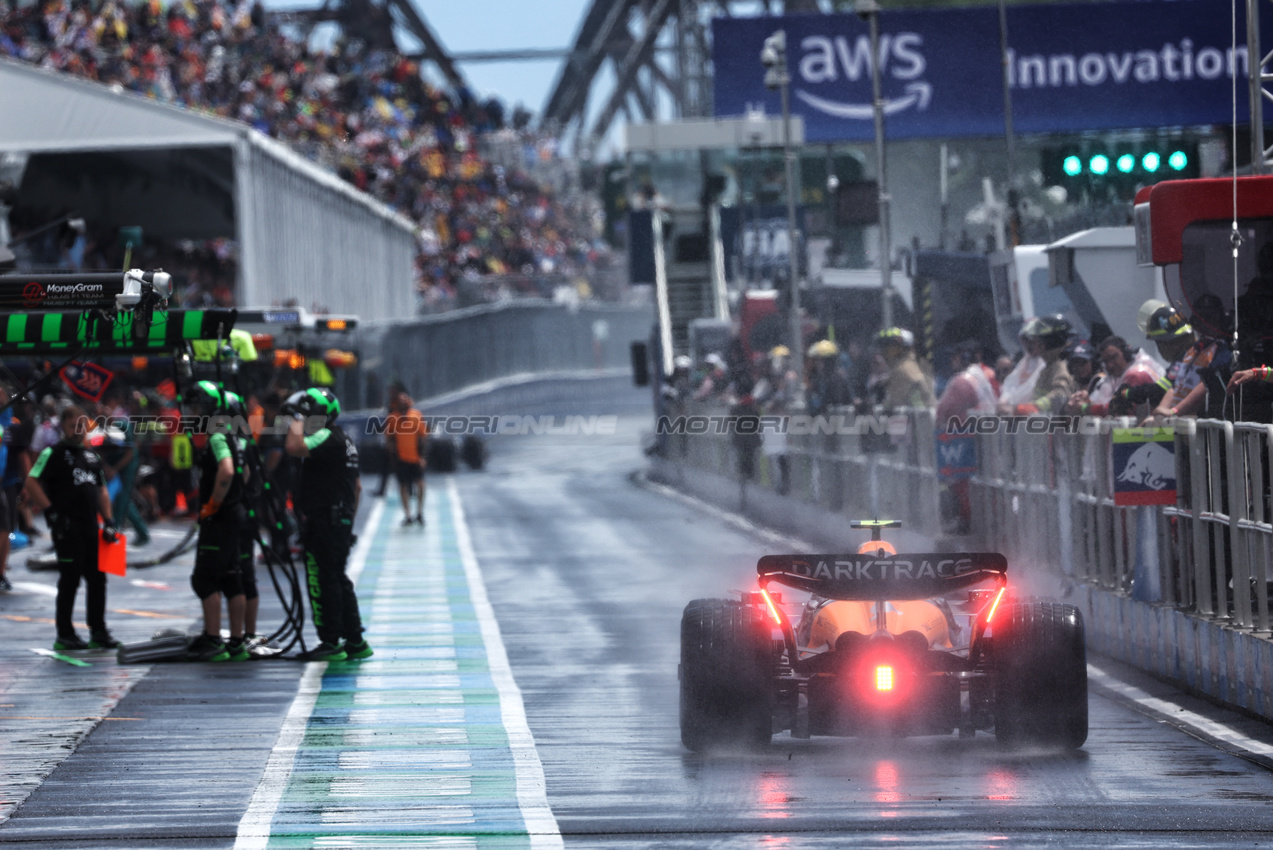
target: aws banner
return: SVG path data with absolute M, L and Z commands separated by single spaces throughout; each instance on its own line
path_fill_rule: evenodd
M 1245 27 L 1240 8 L 1236 51 L 1232 48 L 1230 6 L 1206 0 L 1141 0 L 1075 5 L 1016 5 L 1008 7 L 1008 75 L 1016 133 L 1060 133 L 1136 127 L 1183 126 L 1228 123 L 1232 120 L 1231 76 L 1238 74 L 1238 123 L 1249 115 L 1245 81 L 1248 72 Z M 880 64 L 887 137 L 891 139 L 1002 135 L 1004 131 L 1004 80 L 996 6 L 957 9 L 883 11 L 880 15 Z M 761 106 L 768 115 L 780 114 L 779 92 L 766 90 L 759 56 L 764 40 L 779 29 L 786 31 L 792 110 L 803 117 L 807 141 L 854 141 L 874 138 L 868 23 L 847 14 L 713 19 L 716 116 L 740 116 Z M 1261 44 L 1273 46 L 1273 15 L 1261 15 Z

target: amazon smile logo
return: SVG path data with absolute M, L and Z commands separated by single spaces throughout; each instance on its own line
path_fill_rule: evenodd
M 795 96 L 814 109 L 834 117 L 855 120 L 870 120 L 874 116 L 869 90 L 862 102 L 844 101 L 825 96 L 828 85 L 869 81 L 871 76 L 870 39 L 865 35 L 852 40 L 846 36 L 829 36 L 815 35 L 806 37 L 800 41 L 801 54 L 798 66 L 798 81 L 824 88 L 822 94 L 816 94 L 798 87 L 794 88 Z M 880 35 L 880 75 L 904 82 L 905 94 L 895 97 L 886 97 L 883 106 L 884 115 L 892 115 L 914 108 L 921 111 L 927 109 L 932 97 L 932 85 L 921 79 L 928 64 L 920 49 L 924 40 L 918 33 L 904 32 L 893 35 Z

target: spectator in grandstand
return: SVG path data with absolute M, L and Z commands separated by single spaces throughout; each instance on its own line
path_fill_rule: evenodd
M 1030 378 L 1029 401 L 1020 401 L 1021 395 L 1009 395 L 1009 387 L 1006 380 L 999 400 L 998 411 L 1006 415 L 1019 415 L 1060 413 L 1074 393 L 1075 385 L 1063 355 L 1072 329 L 1068 321 L 1061 313 L 1030 319 L 1019 332 L 1026 354 L 1022 361 L 1036 364 Z
M 504 110 L 496 100 L 478 101 L 468 91 L 442 92 L 425 81 L 415 60 L 348 33 L 325 55 L 285 36 L 259 3 L 206 0 L 196 3 L 126 3 L 111 0 L 95 7 L 62 0 L 42 4 L 0 5 L 0 53 L 166 101 L 247 123 L 263 133 L 286 142 L 419 224 L 416 286 L 426 306 L 452 302 L 457 281 L 511 275 L 533 290 L 535 279 L 584 271 L 599 259 L 586 207 L 570 206 L 527 173 L 492 163 L 477 150 L 482 135 L 521 155 L 522 162 L 551 163 L 558 155 L 554 145 L 519 127 L 504 127 Z M 191 274 L 185 304 L 227 301 L 232 274 L 208 281 Z
M 425 497 L 425 481 L 427 426 L 420 412 L 413 407 L 411 397 L 404 390 L 398 392 L 393 410 L 386 423 L 392 453 L 394 472 L 397 479 L 404 515 L 401 525 L 407 527 L 416 524 L 424 527 L 423 508 Z M 411 503 L 413 493 L 416 498 L 416 511 L 412 514 Z
M 914 350 L 914 336 L 910 331 L 892 326 L 879 332 L 877 339 L 881 353 L 888 367 L 888 375 L 884 385 L 883 406 L 889 411 L 905 408 L 933 408 L 936 404 L 932 377 L 920 366 Z
M 1123 388 L 1145 387 L 1158 384 L 1163 375 L 1158 366 L 1143 350 L 1132 348 L 1122 337 L 1110 336 L 1101 342 L 1097 349 L 1106 372 L 1105 378 L 1100 381 L 1092 392 L 1081 391 L 1071 394 L 1070 402 L 1081 414 L 1102 415 L 1130 415 L 1133 404 L 1125 392 L 1114 405 L 1118 412 L 1111 410 L 1111 403 Z M 1160 398 L 1149 399 L 1152 408 Z

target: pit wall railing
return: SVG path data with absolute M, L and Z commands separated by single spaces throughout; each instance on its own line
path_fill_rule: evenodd
M 976 435 L 976 471 L 968 481 L 971 514 L 958 535 L 952 527 L 950 490 L 938 475 L 936 429 L 931 411 L 913 409 L 881 420 L 840 412 L 839 427 L 788 419 L 786 500 L 812 508 L 824 517 L 900 519 L 911 530 L 954 546 L 1003 552 L 1013 571 L 1081 606 L 1091 648 L 1273 721 L 1273 660 L 1268 597 L 1273 520 L 1270 492 L 1273 426 L 1208 420 L 1177 420 L 1169 426 L 1175 457 L 1177 493 L 1175 505 L 1126 507 L 1115 505 L 1111 430 L 1137 424 L 1126 419 L 1004 420 Z M 742 489 L 773 491 L 783 488 L 775 438 L 747 436 L 720 411 L 688 411 L 690 427 L 659 437 L 663 460 L 683 466 L 682 480 L 697 470 L 741 484 L 740 453 L 748 445 L 755 447 L 754 471 Z

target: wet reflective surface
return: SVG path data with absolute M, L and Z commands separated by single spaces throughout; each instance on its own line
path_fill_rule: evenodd
M 1092 690 L 1090 735 L 1085 748 L 1073 753 L 1009 753 L 988 734 L 875 741 L 829 738 L 794 741 L 784 733 L 765 752 L 695 755 L 678 741 L 677 676 L 680 612 L 688 600 L 751 586 L 758 555 L 778 550 L 771 544 L 680 503 L 629 485 L 626 474 L 641 463 L 634 437 L 618 436 L 607 446 L 599 436 L 567 446 L 544 438 L 503 441 L 493 448 L 490 472 L 460 477 L 460 486 L 474 541 L 545 770 L 549 799 L 568 846 L 642 847 L 977 846 L 1209 846 L 1273 841 L 1273 772 L 1230 755 Z M 1265 725 L 1229 716 L 1248 733 L 1269 737 Z M 1186 699 L 1161 685 L 1137 680 L 1160 695 Z M 1215 711 L 1190 701 L 1194 710 Z
M 1233 755 L 1093 686 L 1089 743 L 1075 754 L 1008 753 L 989 735 L 873 741 L 827 738 L 795 742 L 783 733 L 762 753 L 691 754 L 679 744 L 676 671 L 681 610 L 692 597 L 720 596 L 751 584 L 756 557 L 779 547 L 628 480 L 641 463 L 635 418 L 613 436 L 501 438 L 492 442 L 489 470 L 456 476 L 475 550 L 544 769 L 549 801 L 567 847 L 807 847 L 1252 846 L 1273 843 L 1273 774 L 1260 763 Z M 18 593 L 0 596 L 0 818 L 0 843 L 97 847 L 230 847 L 294 696 L 304 666 L 290 663 L 118 667 L 107 657 L 86 656 L 93 666 L 81 669 L 33 654 L 29 648 L 51 646 L 52 573 L 31 574 L 17 566 Z M 138 572 L 139 585 L 111 579 L 111 626 L 122 640 L 141 640 L 158 627 L 189 624 L 197 613 L 185 563 Z M 1095 658 L 1105 671 L 1266 741 L 1267 726 L 1217 710 Z M 333 791 L 362 798 L 391 798 L 402 790 L 366 771 L 371 762 L 349 762 L 350 776 Z M 384 742 L 375 759 L 388 773 L 412 773 L 425 752 Z M 432 846 L 482 846 L 483 841 L 453 833 Z M 371 721 L 375 706 L 354 705 L 360 721 Z M 450 799 L 461 789 L 439 784 L 435 794 Z

